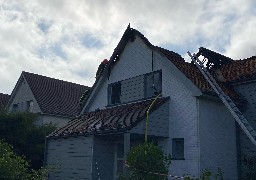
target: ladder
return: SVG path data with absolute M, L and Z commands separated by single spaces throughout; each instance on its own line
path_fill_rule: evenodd
M 193 56 L 188 50 L 188 55 L 190 56 L 192 60 L 203 75 L 214 90 L 220 98 L 224 104 L 228 109 L 242 129 L 254 145 L 256 145 L 256 132 L 245 118 L 238 108 L 229 96 L 224 93 L 224 92 L 211 75 L 206 68 L 203 63 L 207 60 L 205 58 L 202 63 L 197 56 L 194 54 Z

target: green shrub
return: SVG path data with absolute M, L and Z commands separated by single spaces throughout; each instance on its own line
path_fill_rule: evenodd
M 12 147 L 8 144 L 1 140 L 0 141 L 0 179 L 11 180 L 42 180 L 45 176 L 47 173 L 47 169 L 42 168 L 39 170 L 31 170 L 28 162 L 24 157 L 16 155 L 13 151 Z
M 9 113 L 4 111 L 0 111 L 0 139 L 4 139 L 7 143 L 13 146 L 13 151 L 20 156 L 25 156 L 31 163 L 33 169 L 39 169 L 43 164 L 44 152 L 45 140 L 45 136 L 52 132 L 52 131 L 56 129 L 52 124 L 44 125 L 40 126 L 36 125 L 37 118 L 36 114 L 26 112 L 24 113 Z
M 128 154 L 127 158 L 127 162 L 129 166 L 129 178 L 133 180 L 160 180 L 167 179 L 167 177 L 163 175 L 157 175 L 154 173 L 163 174 L 168 174 L 168 168 L 171 162 L 170 157 L 170 155 L 165 155 L 162 149 L 152 143 L 145 143 L 138 146 L 131 148 L 131 150 Z

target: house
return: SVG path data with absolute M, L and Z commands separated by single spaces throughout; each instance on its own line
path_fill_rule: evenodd
M 65 81 L 52 78 L 23 71 L 20 76 L 18 80 L 12 93 L 9 101 L 7 107 L 10 112 L 22 112 L 26 111 L 39 114 L 38 124 L 52 123 L 57 125 L 58 128 L 66 124 L 72 118 L 79 114 L 80 103 L 79 101 L 85 91 L 89 90 L 89 87 Z
M 10 98 L 10 95 L 6 94 L 0 93 L 0 110 L 4 110 L 5 109 L 8 102 Z
M 65 126 L 57 130 L 48 136 L 46 142 L 46 164 L 55 166 L 56 170 L 49 175 L 49 179 L 116 179 L 119 174 L 125 173 L 127 169 L 123 163 L 130 148 L 144 141 L 146 113 L 150 105 L 154 105 L 149 113 L 148 134 L 148 139 L 158 144 L 165 152 L 172 154 L 172 161 L 168 174 L 179 176 L 188 175 L 199 177 L 201 170 L 208 169 L 216 173 L 218 166 L 224 173 L 224 179 L 245 179 L 248 171 L 247 164 L 243 162 L 243 155 L 255 156 L 255 147 L 239 127 L 229 111 L 221 101 L 196 66 L 192 63 L 187 62 L 177 53 L 153 45 L 138 31 L 128 26 L 106 66 L 102 66 L 104 70 L 99 73 L 92 88 L 86 95 L 80 116 L 72 120 Z M 256 89 L 255 81 L 256 65 L 256 56 L 243 60 L 236 61 L 205 48 L 200 48 L 197 56 L 203 56 L 208 60 L 207 67 L 227 95 L 229 95 L 243 112 L 250 123 L 256 129 L 255 113 L 256 103 L 255 93 Z M 155 97 L 159 96 L 154 103 Z

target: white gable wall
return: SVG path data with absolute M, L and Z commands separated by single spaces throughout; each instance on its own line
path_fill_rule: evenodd
M 8 108 L 10 112 L 11 111 L 12 111 L 13 104 L 18 104 L 18 107 L 19 111 L 26 111 L 26 106 L 27 106 L 26 102 L 32 100 L 33 102 L 33 107 L 31 108 L 31 112 L 36 113 L 41 112 L 41 111 L 31 90 L 27 83 L 23 77 L 21 77 L 21 81 L 18 87 L 10 104 Z
M 180 176 L 187 173 L 198 176 L 199 170 L 199 155 L 198 132 L 197 113 L 196 98 L 192 96 L 192 91 L 196 89 L 189 80 L 187 80 L 183 74 L 177 70 L 177 68 L 167 59 L 156 52 L 154 54 L 154 71 L 162 69 L 162 95 L 165 97 L 170 96 L 169 115 L 169 139 L 159 142 L 165 149 L 166 153 L 171 153 L 171 146 L 172 138 L 185 138 L 185 160 L 173 160 L 170 169 L 170 173 Z M 92 111 L 98 108 L 104 109 L 107 104 L 107 100 L 108 84 L 123 80 L 144 74 L 152 72 L 152 52 L 144 43 L 140 38 L 136 37 L 135 41 L 127 44 L 122 54 L 121 54 L 119 62 L 116 63 L 111 72 L 109 79 L 103 85 L 92 104 L 88 109 Z M 184 82 L 180 82 L 183 77 Z

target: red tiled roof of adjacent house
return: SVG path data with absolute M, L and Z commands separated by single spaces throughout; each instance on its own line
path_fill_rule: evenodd
M 73 83 L 44 76 L 26 72 L 22 72 L 22 74 L 26 80 L 42 112 L 47 114 L 51 114 L 64 116 L 73 117 L 78 114 L 79 110 L 79 101 L 84 92 L 89 89 L 89 87 Z
M 93 132 L 95 133 L 99 132 L 103 132 L 117 130 L 129 129 L 133 127 L 146 117 L 146 112 L 153 100 L 154 99 L 148 100 L 140 102 L 122 105 L 95 111 L 86 113 L 76 118 L 71 121 L 65 126 L 57 130 L 48 136 L 51 137 L 64 136 L 81 134 Z M 150 113 L 157 109 L 159 107 L 166 102 L 170 98 L 158 98 L 153 105 L 152 110 L 151 108 Z
M 0 110 L 5 109 L 9 100 L 11 96 L 7 94 L 0 93 Z

